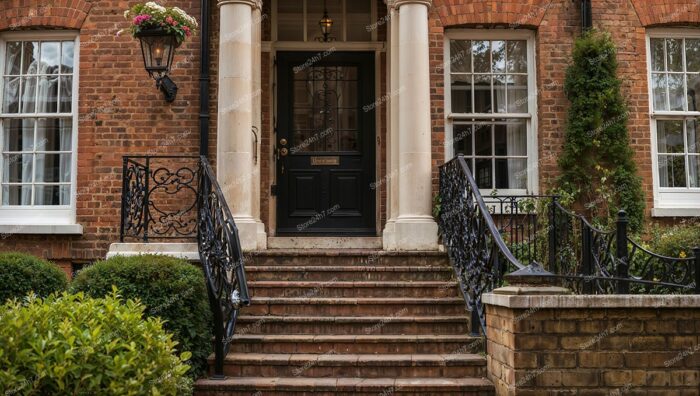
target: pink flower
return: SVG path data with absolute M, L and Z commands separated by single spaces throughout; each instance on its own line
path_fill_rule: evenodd
M 141 25 L 142 23 L 147 21 L 151 19 L 151 17 L 150 15 L 142 14 L 143 15 L 138 15 L 133 18 L 133 23 L 136 25 Z
M 189 27 L 185 26 L 183 26 L 183 30 L 185 33 L 187 37 L 191 36 L 191 31 Z

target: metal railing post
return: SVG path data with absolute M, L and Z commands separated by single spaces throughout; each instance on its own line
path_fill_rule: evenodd
M 120 242 L 123 243 L 124 241 L 124 234 L 126 210 L 126 200 L 124 196 L 128 188 L 128 182 L 126 176 L 127 171 L 128 157 L 123 157 L 122 176 L 122 194 L 121 199 L 120 238 Z
M 581 245 L 582 271 L 584 278 L 582 287 L 583 293 L 588 294 L 592 293 L 593 287 L 592 283 L 593 281 L 592 274 L 593 276 L 592 265 L 592 251 L 591 241 L 592 237 L 590 228 L 586 225 L 585 221 L 581 220 Z
M 695 294 L 700 294 L 700 246 L 698 247 L 693 248 L 694 255 L 695 284 Z
M 548 243 L 548 249 L 549 271 L 554 273 L 558 273 L 557 262 L 556 264 L 557 252 L 557 235 L 556 210 L 556 206 L 557 198 L 553 196 L 552 199 L 549 216 Z
M 625 279 L 629 278 L 629 267 L 628 246 L 627 242 L 628 234 L 628 225 L 629 221 L 626 213 L 623 209 L 618 212 L 618 217 L 616 223 L 616 257 L 617 261 L 616 276 L 619 278 Z M 625 281 L 617 281 L 616 293 L 621 294 L 625 294 L 629 293 L 629 282 Z
M 150 174 L 150 157 L 146 157 L 145 182 L 144 201 L 144 205 L 143 209 L 144 211 L 144 232 L 143 241 L 148 243 L 148 232 L 150 224 L 151 219 L 150 218 L 150 183 L 149 183 L 151 175 Z

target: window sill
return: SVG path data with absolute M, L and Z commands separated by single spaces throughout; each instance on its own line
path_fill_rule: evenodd
M 83 235 L 83 227 L 79 224 L 0 224 L 0 232 L 5 238 L 9 235 L 16 234 L 51 235 Z
M 658 208 L 652 208 L 652 217 L 696 217 L 700 216 L 700 207 L 694 208 L 672 207 L 661 208 L 657 207 Z

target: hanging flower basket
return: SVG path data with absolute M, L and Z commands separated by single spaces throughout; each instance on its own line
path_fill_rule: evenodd
M 154 2 L 138 3 L 124 12 L 124 17 L 132 22 L 132 24 L 129 29 L 133 37 L 140 38 L 146 36 L 157 35 L 161 36 L 172 35 L 176 42 L 176 46 L 180 45 L 189 37 L 195 33 L 198 26 L 196 19 L 177 7 L 164 7 Z

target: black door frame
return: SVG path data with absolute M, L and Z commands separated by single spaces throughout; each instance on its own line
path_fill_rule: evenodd
M 275 137 L 272 142 L 274 150 L 276 189 L 276 235 L 281 236 L 377 236 L 377 190 L 370 187 L 376 178 L 376 139 L 377 133 L 375 108 L 372 104 L 376 102 L 375 71 L 375 53 L 371 51 L 355 51 L 326 53 L 302 51 L 277 51 L 276 58 L 277 87 L 275 92 L 277 100 Z M 356 64 L 358 68 L 360 85 L 362 93 L 358 93 L 358 113 L 362 112 L 360 127 L 361 134 L 362 166 L 366 188 L 364 200 L 366 207 L 363 211 L 366 222 L 363 226 L 345 227 L 325 227 L 321 229 L 310 227 L 300 230 L 292 228 L 283 221 L 288 218 L 287 207 L 289 186 L 284 184 L 285 179 L 281 178 L 281 167 L 284 160 L 277 153 L 279 139 L 284 138 L 291 142 L 288 127 L 293 113 L 290 86 L 294 67 L 309 67 L 322 64 L 330 65 L 337 64 Z

